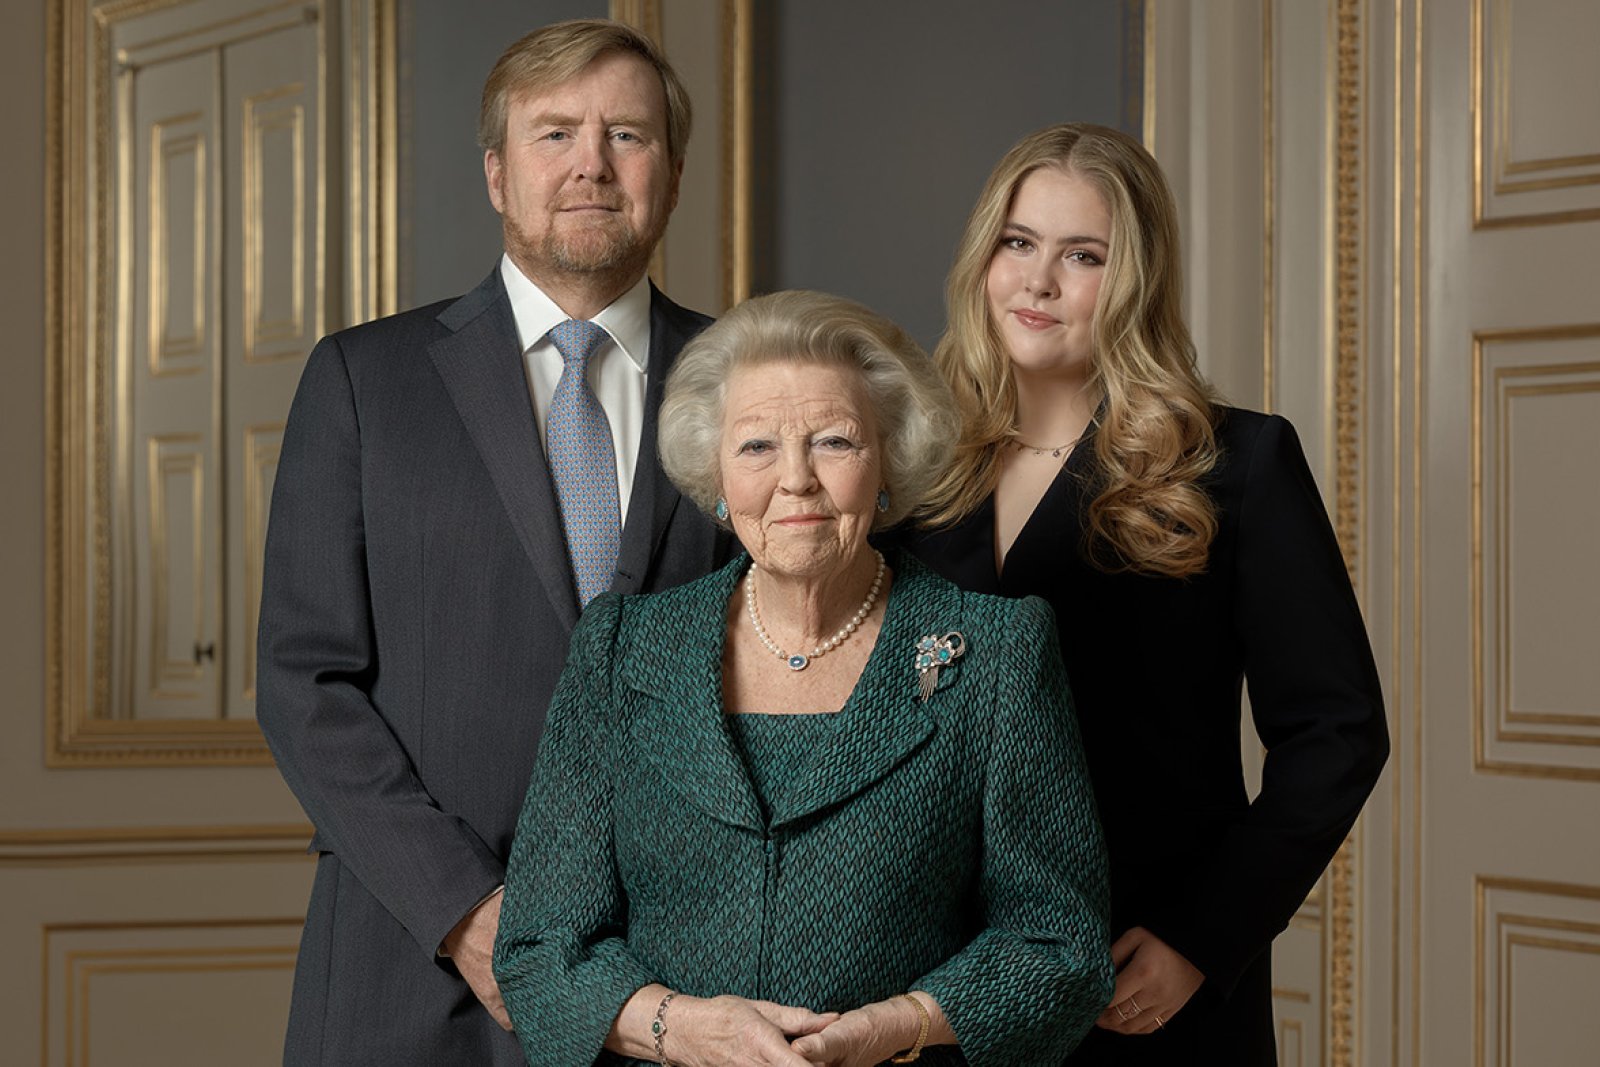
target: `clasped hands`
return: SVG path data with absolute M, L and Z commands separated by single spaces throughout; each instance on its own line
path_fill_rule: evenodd
M 872 1003 L 849 1011 L 818 1013 L 804 1008 L 728 996 L 701 998 L 679 995 L 670 1003 L 664 1047 L 672 1064 L 689 1067 L 871 1067 L 912 1046 L 922 1025 L 915 1007 L 902 998 Z M 659 987 L 646 987 L 641 996 L 647 1003 Z M 924 1006 L 933 1002 L 923 997 Z

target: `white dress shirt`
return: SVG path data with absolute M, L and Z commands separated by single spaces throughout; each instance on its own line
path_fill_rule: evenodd
M 587 363 L 587 379 L 609 421 L 617 467 L 620 520 L 626 519 L 642 433 L 650 335 L 650 292 L 648 279 L 642 276 L 638 283 L 591 319 L 609 336 Z M 547 426 L 551 399 L 564 368 L 564 359 L 547 335 L 551 329 L 570 318 L 506 256 L 502 256 L 501 273 L 513 309 L 540 440 L 548 455 Z

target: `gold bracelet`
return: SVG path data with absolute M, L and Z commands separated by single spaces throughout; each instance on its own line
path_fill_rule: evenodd
M 915 1007 L 920 1017 L 920 1032 L 914 1044 L 905 1052 L 897 1056 L 892 1057 L 889 1062 L 896 1064 L 910 1063 L 919 1059 L 929 1032 L 931 1020 L 928 1012 L 919 999 L 909 993 L 902 993 L 899 997 L 909 1000 Z
M 668 1030 L 666 1023 L 666 1010 L 674 998 L 678 995 L 676 991 L 669 990 L 662 999 L 657 1008 L 651 1028 L 657 1060 L 660 1067 L 672 1067 L 666 1055 L 664 1047 L 664 1040 Z

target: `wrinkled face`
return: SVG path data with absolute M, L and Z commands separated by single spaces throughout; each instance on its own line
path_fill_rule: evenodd
M 1029 173 L 1018 187 L 987 273 L 986 289 L 990 312 L 1008 348 L 1014 370 L 1020 377 L 1068 375 L 1081 378 L 1089 372 L 1094 354 L 1094 314 L 1109 249 L 1112 220 L 1100 193 L 1084 179 L 1064 169 L 1046 166 Z
M 882 481 L 879 431 L 861 375 L 853 369 L 804 363 L 769 363 L 735 370 L 727 383 L 720 447 L 721 487 L 735 534 L 762 570 L 785 577 L 822 578 L 839 572 L 864 551 Z
M 642 273 L 676 203 L 679 171 L 669 160 L 665 95 L 659 76 L 643 58 L 623 52 L 602 53 L 573 79 L 543 92 L 514 97 L 508 102 L 506 136 L 502 152 L 486 151 L 485 170 L 490 199 L 502 218 L 506 252 L 535 283 L 591 274 Z

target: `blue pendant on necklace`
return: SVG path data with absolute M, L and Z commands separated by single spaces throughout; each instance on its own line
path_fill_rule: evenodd
M 787 664 L 791 670 L 796 671 L 804 670 L 809 664 L 809 658 L 803 654 L 797 653 L 788 657 Z

